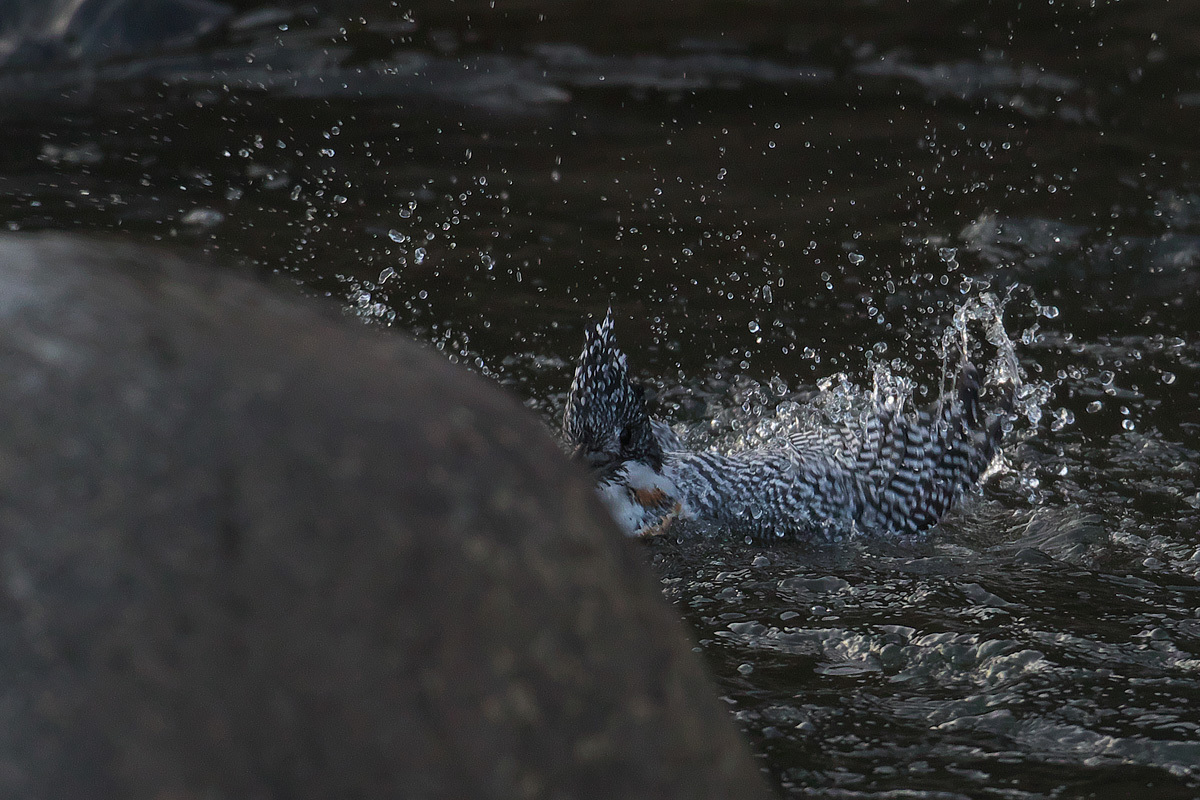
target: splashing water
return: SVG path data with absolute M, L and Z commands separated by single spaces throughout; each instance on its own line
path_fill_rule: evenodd
M 856 384 L 843 372 L 836 373 L 817 381 L 816 391 L 792 390 L 778 375 L 765 385 L 750 379 L 739 379 L 729 386 L 728 396 L 718 400 L 707 426 L 676 425 L 677 432 L 691 448 L 713 448 L 725 452 L 776 444 L 791 433 L 818 427 L 859 424 L 883 402 L 895 402 L 912 409 L 918 382 L 903 373 L 898 364 L 876 360 L 871 364 L 873 380 L 869 389 Z M 1029 329 L 1014 339 L 1005 325 L 1004 313 L 1016 297 L 1027 296 L 1029 308 L 1036 314 L 1042 307 L 1027 289 L 1016 286 L 1002 295 L 984 292 L 967 299 L 955 308 L 951 321 L 938 339 L 942 361 L 939 397 L 950 391 L 961 353 L 972 354 L 972 330 L 977 331 L 994 352 L 986 361 L 984 388 L 993 398 L 1012 390 L 1014 416 L 1029 423 L 1019 431 L 1013 420 L 1006 422 L 1006 438 L 1016 444 L 1036 432 L 1054 392 L 1055 381 L 1030 378 L 1017 355 L 1018 342 L 1030 335 Z M 1002 472 L 1014 469 L 1001 459 L 993 469 Z

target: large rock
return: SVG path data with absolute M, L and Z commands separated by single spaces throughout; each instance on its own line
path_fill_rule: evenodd
M 0 237 L 0 589 L 0 796 L 28 798 L 229 798 L 765 798 L 761 777 L 636 550 L 608 522 L 585 481 L 570 468 L 535 419 L 496 388 L 408 342 L 369 334 L 265 288 L 155 251 L 53 235 Z

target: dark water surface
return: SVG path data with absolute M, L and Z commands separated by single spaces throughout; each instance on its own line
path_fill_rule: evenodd
M 921 541 L 749 542 L 719 534 L 647 543 L 668 595 L 692 625 L 729 703 L 785 795 L 832 797 L 1193 797 L 1200 793 L 1200 12 L 1193 3 L 1044 3 L 776 5 L 718 3 L 645 11 L 634 5 L 489 8 L 488 4 L 370 9 L 350 18 L 244 13 L 164 53 L 69 66 L 12 64 L 0 76 L 0 210 L 11 229 L 69 228 L 211 251 L 250 270 L 284 275 L 307 293 L 328 293 L 368 324 L 412 334 L 500 381 L 556 426 L 585 322 L 612 305 L 631 364 L 694 443 L 723 445 L 763 436 L 819 389 L 912 379 L 918 401 L 934 396 L 943 361 L 935 345 L 961 305 L 1005 298 L 1003 335 L 970 325 L 977 360 L 1013 341 L 1029 394 L 1002 462 L 982 496 Z

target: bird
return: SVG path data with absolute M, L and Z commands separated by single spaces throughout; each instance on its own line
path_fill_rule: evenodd
M 574 459 L 585 464 L 595 479 L 598 493 L 622 530 L 632 536 L 663 534 L 678 521 L 692 521 L 751 536 L 803 536 L 836 539 L 848 534 L 913 535 L 931 528 L 977 484 L 998 453 L 1006 410 L 1011 410 L 1011 391 L 990 414 L 982 405 L 979 370 L 963 356 L 954 388 L 928 407 L 908 412 L 897 397 L 874 395 L 869 412 L 854 419 L 795 430 L 766 445 L 731 451 L 689 449 L 668 422 L 649 415 L 644 388 L 631 377 L 627 358 L 617 345 L 611 308 L 601 322 L 586 327 L 584 345 L 576 365 L 563 417 L 563 433 Z

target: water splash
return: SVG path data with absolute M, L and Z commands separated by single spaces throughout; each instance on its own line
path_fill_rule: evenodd
M 776 444 L 790 433 L 811 428 L 844 425 L 856 427 L 882 403 L 893 402 L 910 409 L 917 405 L 921 382 L 910 375 L 914 367 L 897 359 L 887 361 L 873 356 L 887 348 L 867 348 L 873 384 L 868 388 L 854 382 L 844 371 L 819 379 L 814 390 L 792 389 L 784 378 L 776 375 L 764 383 L 742 377 L 728 385 L 726 397 L 715 399 L 716 407 L 706 426 L 678 430 L 688 445 L 730 451 Z M 1017 349 L 1026 340 L 1037 337 L 1037 322 L 1018 332 L 1005 321 L 1005 312 L 1020 298 L 1030 317 L 1045 316 L 1045 309 L 1025 287 L 1015 287 L 1003 293 L 982 292 L 966 299 L 954 309 L 949 323 L 934 340 L 942 361 L 935 401 L 950 391 L 964 357 L 980 365 L 984 372 L 985 406 L 989 395 L 995 408 L 999 397 L 1012 396 L 1012 419 L 1006 425 L 1006 433 L 1014 443 L 1034 434 L 1048 413 L 1060 427 L 1071 424 L 1069 413 L 1049 411 L 1056 381 L 1030 378 Z M 999 471 L 1013 471 L 1012 463 L 1000 462 Z M 1020 431 L 1015 422 L 1023 420 Z

